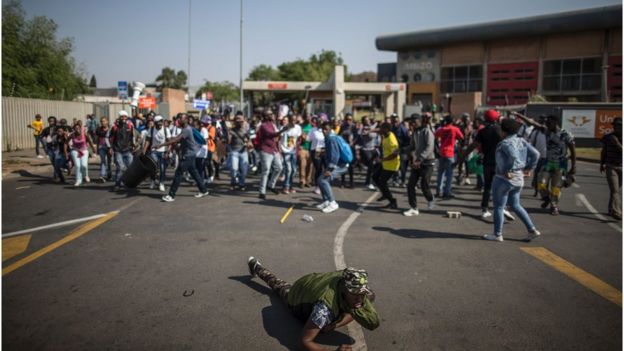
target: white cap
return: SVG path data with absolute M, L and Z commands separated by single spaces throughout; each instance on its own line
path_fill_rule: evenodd
M 121 116 L 128 116 L 128 113 L 124 110 L 120 110 L 122 111 L 119 111 L 118 115 Z
M 157 122 L 164 120 L 162 119 L 164 118 L 160 115 L 158 115 L 154 117 L 154 121 Z

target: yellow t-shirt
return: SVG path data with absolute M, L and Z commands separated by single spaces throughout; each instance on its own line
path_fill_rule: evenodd
M 384 158 L 390 155 L 399 149 L 399 145 L 397 140 L 394 134 L 391 131 L 388 137 L 383 137 L 382 145 L 383 153 L 382 157 Z M 395 158 L 387 161 L 382 161 L 382 166 L 384 170 L 393 171 L 398 171 L 400 167 L 400 157 L 398 153 Z
M 35 136 L 39 136 L 42 131 L 43 127 L 43 123 L 44 122 L 35 120 L 33 121 L 32 121 L 31 125 L 34 129 L 33 134 Z

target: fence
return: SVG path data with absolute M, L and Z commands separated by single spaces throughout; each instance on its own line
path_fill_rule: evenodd
M 32 134 L 33 130 L 26 127 L 34 120 L 35 114 L 41 114 L 44 125 L 47 125 L 47 116 L 53 116 L 60 118 L 65 118 L 71 124 L 74 118 L 79 119 L 84 121 L 86 114 L 93 113 L 93 103 L 58 101 L 10 97 L 2 97 L 2 150 L 7 151 L 34 148 L 35 142 Z

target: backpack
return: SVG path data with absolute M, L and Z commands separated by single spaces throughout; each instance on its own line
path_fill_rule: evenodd
M 332 138 L 336 141 L 339 147 L 340 155 L 340 160 L 344 163 L 351 163 L 353 160 L 353 153 L 350 146 L 344 139 L 344 138 L 337 136 L 333 136 Z
M 197 144 L 202 145 L 206 145 L 206 141 L 199 130 L 192 128 L 193 136 L 194 139 Z

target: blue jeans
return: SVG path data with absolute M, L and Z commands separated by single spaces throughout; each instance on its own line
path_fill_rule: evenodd
M 261 151 L 261 160 L 262 170 L 259 190 L 260 194 L 265 194 L 267 186 L 272 189 L 274 189 L 278 178 L 283 168 L 281 155 L 278 153 L 268 153 Z M 269 180 L 269 173 L 271 173 L 271 176 Z
M 288 189 L 292 188 L 292 181 L 294 177 L 296 168 L 296 158 L 294 153 L 283 153 L 284 171 L 285 178 L 284 181 L 284 189 Z
M 437 184 L 437 193 L 442 193 L 445 195 L 449 195 L 453 193 L 451 191 L 452 187 L 453 169 L 454 157 L 449 158 L 445 157 L 440 157 L 438 165 Z M 444 188 L 442 182 L 443 176 L 445 181 Z
M 339 176 L 347 172 L 348 170 L 348 165 L 343 167 L 336 167 L 333 171 L 329 177 L 325 176 L 323 171 L 317 180 L 317 185 L 319 186 L 323 200 L 324 201 L 328 201 L 330 202 L 335 201 L 332 190 L 331 185 L 331 181 L 335 179 Z
M 131 165 L 133 158 L 133 154 L 129 151 L 124 152 L 114 152 L 114 159 L 116 167 L 115 176 L 115 185 L 117 186 L 121 185 L 121 176 L 124 171 Z
M 62 182 L 66 181 L 63 175 L 62 168 L 66 168 L 66 163 L 67 161 L 65 155 L 61 153 L 55 153 L 53 150 L 50 156 L 50 153 L 49 155 L 53 160 L 52 164 L 54 168 L 54 175 Z
M 199 177 L 202 182 L 205 182 L 206 178 L 206 162 L 209 161 L 207 158 L 204 158 L 196 157 L 195 161 L 195 165 L 198 172 Z
M 40 154 L 40 143 L 43 147 L 43 143 L 40 136 L 34 136 L 35 142 L 35 147 L 36 155 L 39 156 Z
M 150 157 L 158 164 L 159 170 L 159 184 L 164 184 L 166 177 L 167 161 L 164 156 L 166 152 L 162 152 L 154 151 L 150 154 Z M 155 180 L 155 178 L 151 180 Z
M 247 151 L 237 152 L 239 151 L 231 151 L 229 157 L 230 157 L 231 173 L 231 184 L 232 186 L 236 185 L 236 180 L 238 177 L 238 183 L 241 187 L 245 186 L 245 180 L 248 170 L 248 162 L 249 156 Z
M 193 178 L 197 184 L 198 188 L 201 193 L 207 192 L 206 186 L 204 184 L 203 179 L 200 178 L 198 171 L 196 167 L 196 158 L 193 156 L 185 156 L 180 158 L 180 162 L 176 170 L 174 179 L 169 191 L 169 195 L 174 198 L 181 182 L 184 172 L 187 171 Z
M 108 151 L 110 149 L 106 147 L 100 147 L 98 148 L 98 152 L 100 159 L 100 176 L 103 178 L 107 178 L 111 172 L 111 157 Z
M 528 231 L 535 230 L 535 225 L 534 225 L 525 209 L 520 205 L 520 195 L 522 188 L 521 186 L 515 186 L 505 179 L 495 176 L 492 185 L 492 191 L 494 214 L 494 234 L 498 236 L 502 235 L 504 219 L 503 210 L 507 204 L 510 208 L 515 212 L 525 225 Z
M 70 153 L 72 159 L 75 167 L 75 173 L 76 183 L 82 183 L 83 178 L 88 178 L 88 164 L 89 154 L 88 150 L 84 150 L 81 157 L 78 150 L 71 150 Z

